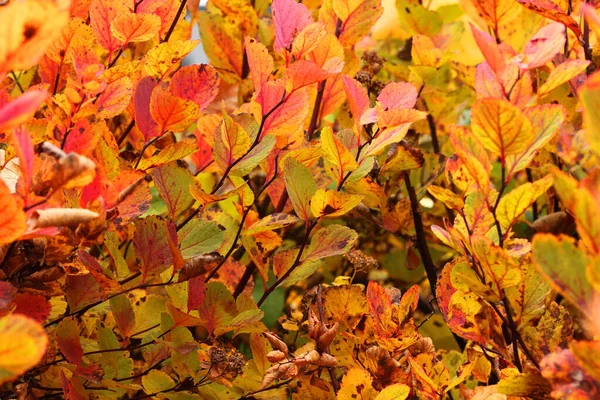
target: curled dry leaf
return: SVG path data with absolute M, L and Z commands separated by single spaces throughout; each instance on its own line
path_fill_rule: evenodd
M 91 221 L 99 217 L 99 214 L 90 210 L 84 209 L 52 208 L 33 211 L 28 223 L 31 229 L 36 229 L 48 227 L 76 227 L 77 225 Z

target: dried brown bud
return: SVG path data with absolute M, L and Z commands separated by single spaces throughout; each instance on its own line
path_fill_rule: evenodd
M 266 355 L 267 360 L 272 363 L 275 363 L 283 360 L 286 358 L 286 354 L 284 352 L 277 350 L 273 350 Z

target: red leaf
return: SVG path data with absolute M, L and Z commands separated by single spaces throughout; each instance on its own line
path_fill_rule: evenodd
M 136 229 L 134 236 L 133 242 L 136 255 L 141 261 L 140 269 L 142 273 L 142 279 L 145 283 L 147 277 L 159 274 L 173 264 L 172 256 L 166 235 L 167 235 L 165 222 L 157 216 L 151 216 L 144 219 L 135 221 Z
M 192 310 L 196 309 L 199 305 L 203 303 L 206 296 L 206 289 L 203 276 L 198 276 L 193 278 L 188 281 L 188 292 L 187 309 L 188 313 Z
M 48 95 L 45 90 L 32 90 L 23 94 L 13 101 L 0 108 L 0 132 L 10 129 L 25 122 L 32 117 Z
M 67 360 L 74 365 L 80 365 L 82 361 L 83 351 L 80 340 L 80 328 L 75 317 L 69 317 L 62 320 L 59 324 L 56 331 L 57 342 L 60 350 Z
M 15 314 L 22 314 L 31 318 L 40 323 L 42 323 L 49 317 L 52 307 L 48 301 L 44 296 L 27 293 L 20 293 L 13 299 L 13 303 L 16 307 L 14 311 Z
M 216 71 L 212 66 L 205 64 L 200 64 L 183 67 L 176 72 L 172 78 L 170 85 L 170 89 L 172 94 L 187 100 L 191 100 L 198 105 L 200 111 L 207 107 L 214 99 L 219 92 L 220 80 Z
M 136 117 L 136 124 L 138 128 L 144 136 L 146 142 L 153 138 L 158 136 L 162 133 L 157 123 L 152 117 L 150 113 L 150 101 L 153 90 L 158 86 L 158 81 L 153 77 L 149 76 L 142 79 L 138 84 L 135 91 L 134 100 L 134 105 Z

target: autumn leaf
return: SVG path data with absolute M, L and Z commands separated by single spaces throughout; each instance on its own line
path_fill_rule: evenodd
M 273 22 L 275 29 L 275 50 L 278 51 L 288 48 L 294 39 L 294 35 L 312 22 L 310 14 L 304 5 L 298 3 L 294 0 L 274 0 L 272 6 L 273 18 Z
M 306 251 L 302 261 L 315 261 L 327 257 L 343 254 L 350 250 L 358 237 L 357 233 L 352 229 L 339 225 L 330 225 L 316 232 L 311 239 L 311 242 Z
M 303 165 L 290 156 L 285 161 L 284 173 L 285 185 L 291 201 L 298 217 L 307 221 L 310 219 L 311 199 L 316 191 L 316 184 L 309 170 Z
M 39 363 L 46 352 L 48 342 L 48 338 L 43 327 L 31 319 L 20 315 L 11 315 L 0 318 L 0 352 L 2 356 L 0 359 L 0 382 L 3 383 L 12 381 Z
M 214 68 L 205 64 L 199 64 L 182 67 L 172 77 L 169 87 L 172 94 L 186 100 L 190 100 L 197 104 L 199 111 L 203 110 L 212 102 L 219 92 L 220 82 L 219 76 Z
M 4 211 L 0 217 L 0 243 L 3 244 L 11 243 L 20 237 L 27 230 L 26 216 L 18 202 L 17 198 L 12 195 L 4 182 L 0 180 L 0 206 Z
M 310 207 L 312 214 L 316 217 L 332 217 L 341 216 L 347 213 L 359 204 L 362 200 L 364 196 L 348 194 L 334 190 L 324 189 L 320 189 L 315 192 L 310 201 Z
M 520 110 L 506 101 L 497 99 L 483 99 L 476 102 L 472 108 L 472 132 L 481 142 L 486 149 L 492 152 L 500 155 L 503 160 L 509 155 L 516 154 L 526 149 L 529 144 L 533 141 L 534 137 L 531 124 L 524 116 Z
M 118 0 L 92 0 L 90 7 L 90 24 L 93 29 L 99 44 L 109 52 L 109 57 L 112 57 L 112 53 L 120 47 L 124 43 L 112 34 L 111 25 L 120 15 L 128 13 L 128 11 L 124 3 Z
M 559 22 L 571 30 L 577 37 L 581 36 L 581 31 L 578 24 L 571 16 L 566 13 L 555 3 L 550 0 L 516 0 L 524 7 L 534 12 L 552 20 Z
M 176 132 L 183 131 L 189 127 L 195 120 L 198 114 L 198 107 L 194 102 L 172 95 L 167 91 L 159 86 L 152 90 L 150 101 L 150 112 L 154 120 L 158 125 L 158 131 L 163 133 L 167 131 L 172 131 Z
M 71 317 L 65 319 L 58 324 L 57 331 L 57 342 L 61 351 L 67 360 L 71 363 L 77 365 L 81 364 L 83 355 L 83 349 L 80 342 L 80 328 L 75 318 Z
M 160 19 L 158 16 L 151 14 L 137 13 L 123 13 L 122 15 L 118 15 L 110 24 L 110 31 L 114 37 L 125 45 L 134 42 L 143 42 L 151 39 L 157 36 L 160 29 L 161 23 Z
M 142 279 L 145 281 L 147 277 L 153 276 L 159 274 L 172 265 L 173 261 L 170 249 L 168 244 L 166 226 L 164 222 L 158 216 L 151 216 L 144 219 L 136 220 L 136 228 L 133 243 L 135 251 L 141 262 L 140 269 L 142 273 Z
M 30 119 L 48 96 L 46 92 L 42 90 L 32 90 L 23 94 L 13 101 L 0 107 L 0 131 L 6 131 L 25 122 Z
M 528 182 L 523 184 L 500 199 L 496 212 L 497 217 L 502 226 L 509 229 L 521 215 L 541 196 L 552 186 L 552 177 L 549 175 L 532 183 Z

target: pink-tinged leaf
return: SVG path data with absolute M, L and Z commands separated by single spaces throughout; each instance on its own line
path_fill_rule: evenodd
M 188 292 L 187 309 L 188 313 L 191 311 L 196 309 L 199 305 L 203 303 L 206 296 L 206 288 L 203 276 L 198 276 L 193 278 L 188 281 Z
M 304 28 L 313 22 L 310 13 L 304 5 L 298 3 L 294 0 L 274 0 L 272 4 L 273 22 L 275 29 L 275 50 L 279 51 L 288 47 L 292 42 L 295 36 Z
M 576 21 L 569 15 L 562 10 L 559 5 L 550 0 L 517 0 L 518 3 L 530 10 L 549 19 L 562 23 L 574 33 L 578 37 L 580 37 L 582 33 Z
M 149 76 L 142 79 L 138 84 L 135 91 L 134 100 L 134 105 L 136 116 L 136 124 L 138 128 L 144 136 L 146 142 L 153 138 L 158 136 L 162 133 L 156 121 L 152 117 L 150 111 L 150 101 L 153 90 L 158 86 L 158 80 L 153 77 Z
M 416 89 L 412 84 L 404 82 L 391 82 L 385 86 L 377 98 L 385 110 L 396 108 L 413 108 L 416 103 L 418 94 Z
M 219 282 L 210 282 L 206 287 L 206 295 L 203 302 L 198 307 L 199 316 L 204 320 L 204 325 L 210 335 L 217 329 L 227 326 L 237 313 L 235 301 L 232 295 L 225 285 Z
M 176 72 L 172 78 L 170 85 L 170 89 L 172 94 L 187 100 L 191 100 L 198 105 L 200 111 L 207 107 L 219 93 L 220 81 L 217 71 L 212 66 L 205 64 L 200 64 L 183 67 Z
M 274 62 L 272 56 L 270 55 L 266 46 L 252 38 L 247 37 L 245 41 L 245 49 L 249 68 L 255 90 L 256 96 L 258 96 L 265 82 L 267 82 L 274 69 Z
M 35 115 L 35 113 L 47 97 L 47 92 L 43 90 L 31 90 L 23 94 L 13 101 L 5 105 L 0 108 L 0 131 L 6 131 L 25 122 Z
M 157 216 L 149 216 L 149 217 L 135 221 L 136 230 L 134 236 L 133 242 L 136 255 L 140 262 L 140 269 L 142 273 L 142 279 L 145 283 L 147 277 L 157 275 L 164 271 L 173 264 L 171 252 L 166 235 L 167 233 L 165 222 Z
M 342 79 L 343 80 L 344 88 L 352 116 L 355 121 L 358 121 L 363 114 L 370 106 L 369 96 L 366 88 L 362 86 L 359 82 L 352 78 L 344 75 Z
M 350 46 L 355 44 L 363 37 L 368 34 L 370 30 L 382 14 L 384 10 L 381 0 L 344 0 L 333 2 L 333 6 L 338 16 L 342 22 L 341 30 L 339 35 L 340 41 L 344 46 Z
M 127 77 L 123 77 L 107 85 L 106 89 L 101 94 L 96 103 L 98 110 L 98 118 L 111 118 L 121 113 L 128 105 L 132 96 L 132 88 L 133 88 L 131 80 Z
M 176 218 L 184 211 L 190 208 L 194 201 L 188 186 L 193 185 L 194 181 L 193 177 L 188 169 L 179 166 L 175 161 L 156 168 L 151 171 L 152 178 L 159 193 L 167 207 L 171 221 L 176 221 Z
M 128 338 L 135 333 L 135 321 L 136 323 L 135 314 L 131 302 L 127 296 L 128 295 L 120 295 L 110 299 L 110 304 L 113 315 L 123 337 Z
M 471 31 L 476 43 L 484 57 L 492 69 L 496 74 L 500 75 L 506 66 L 504 57 L 500 50 L 500 49 L 494 38 L 486 32 L 481 31 L 471 24 Z
M 329 76 L 329 73 L 316 65 L 313 61 L 303 60 L 298 60 L 287 69 L 285 75 L 287 81 L 286 86 L 287 92 L 290 93 L 301 88 L 324 80 Z
M 503 87 L 487 61 L 477 65 L 475 77 L 475 86 L 477 98 L 496 98 L 500 99 L 505 98 Z
M 565 40 L 565 26 L 561 23 L 551 23 L 542 28 L 529 40 L 524 49 L 524 58 L 519 64 L 520 67 L 526 69 L 532 69 L 543 66 L 552 60 L 557 54 L 561 54 L 564 50 Z
M 77 365 L 81 364 L 83 355 L 83 351 L 80 339 L 80 328 L 76 318 L 74 317 L 67 317 L 58 324 L 56 331 L 56 337 L 59 348 L 64 357 L 72 364 Z
M 45 297 L 41 295 L 26 293 L 18 293 L 13 300 L 13 303 L 15 307 L 14 314 L 22 314 L 40 323 L 42 323 L 49 317 L 52 307 L 51 305 Z
M 14 147 L 19 158 L 19 164 L 21 171 L 20 181 L 22 181 L 24 193 L 29 194 L 33 170 L 34 156 L 34 149 L 30 133 L 22 126 L 13 130 Z
M 118 16 L 129 12 L 122 0 L 93 0 L 90 7 L 90 24 L 93 29 L 99 44 L 107 50 L 108 50 L 111 58 L 113 52 L 123 44 L 120 40 L 114 37 L 110 27 L 112 22 L 117 19 Z
M 14 298 L 17 294 L 17 288 L 16 288 L 8 282 L 0 281 L 0 315 L 4 315 L 8 307 L 12 302 Z

